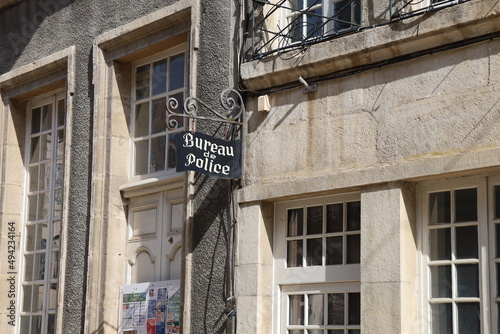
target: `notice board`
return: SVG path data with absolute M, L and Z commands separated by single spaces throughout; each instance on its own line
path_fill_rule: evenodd
M 120 291 L 119 330 L 119 334 L 180 334 L 180 281 L 178 280 L 140 283 L 121 286 Z

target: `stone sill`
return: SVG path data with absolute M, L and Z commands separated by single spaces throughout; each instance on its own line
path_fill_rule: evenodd
M 500 31 L 500 3 L 496 0 L 473 0 L 468 2 L 399 21 L 376 27 L 369 28 L 362 31 L 310 46 L 303 54 L 290 59 L 283 59 L 275 55 L 241 64 L 241 76 L 244 84 L 249 91 L 259 91 L 294 83 L 298 83 L 297 76 L 312 79 L 345 71 L 354 68 L 387 61 L 399 57 L 494 33 Z

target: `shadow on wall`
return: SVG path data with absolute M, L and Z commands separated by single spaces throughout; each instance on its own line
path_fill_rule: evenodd
M 74 2 L 74 0 L 26 0 L 0 10 L 0 34 L 1 38 L 0 45 L 0 74 L 4 73 L 11 69 L 37 31 L 40 25 L 49 17 L 63 8 Z

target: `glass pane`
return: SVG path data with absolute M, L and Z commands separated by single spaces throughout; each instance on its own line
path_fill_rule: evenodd
M 31 327 L 31 332 L 32 334 L 34 333 L 38 334 L 41 333 L 42 325 L 42 317 L 40 316 L 32 316 Z
M 287 236 L 291 237 L 303 235 L 303 208 L 298 208 L 300 209 L 296 209 L 288 210 L 288 229 Z
M 41 144 L 41 155 L 40 159 L 42 160 L 46 160 L 51 158 L 52 152 L 52 135 L 50 134 L 45 134 L 41 136 L 40 146 Z
M 336 237 L 330 237 L 326 238 L 326 265 L 331 265 L 342 264 L 343 262 L 343 241 L 342 243 L 343 238 L 342 236 L 338 236 Z
M 50 104 L 42 107 L 42 131 L 50 130 L 52 127 L 52 104 Z
M 500 185 L 498 185 L 494 187 L 494 207 L 495 215 L 494 213 L 495 218 L 500 218 Z
M 289 295 L 289 325 L 304 325 L 304 295 Z
M 148 172 L 148 140 L 144 140 L 135 143 L 135 175 L 147 174 Z
M 50 161 L 46 163 L 40 164 L 40 169 L 39 190 L 43 190 L 48 189 L 50 181 L 50 174 L 51 166 Z
M 307 332 L 307 334 L 324 334 L 324 331 L 321 329 L 308 329 Z
M 343 204 L 341 203 L 335 204 L 327 205 L 326 210 L 326 233 L 339 232 L 343 232 Z
M 451 260 L 451 228 L 442 228 L 438 229 L 430 230 L 430 242 L 429 246 L 430 250 L 430 261 L 437 260 Z
M 351 202 L 347 203 L 347 231 L 355 231 L 360 230 L 361 218 L 360 220 L 361 209 L 361 205 L 359 201 L 357 202 Z
M 303 245 L 303 241 L 301 240 L 292 240 L 287 242 L 287 266 L 290 267 L 302 267 L 302 259 Z
M 40 132 L 41 126 L 41 109 L 39 106 L 38 108 L 32 109 L 32 115 L 31 113 L 32 118 L 31 123 L 31 134 L 35 134 Z
M 136 100 L 138 100 L 149 97 L 149 79 L 150 75 L 149 64 L 136 68 Z
M 185 87 L 184 86 L 184 67 L 185 59 L 184 54 L 180 54 L 170 58 L 170 66 L 169 87 L 169 91 Z
M 479 303 L 457 303 L 458 309 L 458 324 L 459 334 L 476 334 L 481 332 L 480 325 L 480 308 Z
M 35 137 L 31 139 L 30 148 L 30 163 L 34 163 L 39 161 L 40 159 L 40 137 Z
M 44 293 L 43 285 L 35 285 L 33 291 L 33 307 L 32 311 L 34 312 L 41 311 L 43 307 Z
M 314 207 L 308 207 L 307 210 L 307 234 L 321 234 L 323 230 L 322 226 L 323 224 L 323 207 L 321 206 L 318 206 Z
M 64 129 L 57 131 L 57 149 L 56 154 L 57 152 L 57 157 L 62 157 L 64 154 Z
M 27 285 L 25 286 L 23 286 L 23 302 L 22 311 L 25 312 L 31 312 L 32 285 Z
M 184 113 L 183 108 L 184 95 L 182 92 L 173 95 L 168 99 L 173 98 L 178 102 L 177 108 L 173 108 L 171 104 L 170 110 L 173 112 L 182 114 Z M 181 129 L 184 125 L 184 118 L 182 117 L 174 116 L 170 118 L 170 122 L 171 120 L 175 120 L 177 123 L 177 127 Z
M 54 209 L 53 216 L 56 217 L 60 217 L 62 212 L 62 189 L 59 189 L 54 192 Z
M 26 226 L 26 244 L 25 248 L 27 252 L 32 251 L 35 249 L 35 241 L 36 225 L 28 225 L 30 226 Z
M 457 273 L 457 289 L 458 297 L 479 297 L 479 273 L 477 264 L 467 264 L 463 265 L 456 265 Z
M 166 127 L 165 123 L 166 117 L 166 98 L 161 98 L 159 99 L 153 100 L 152 105 L 152 116 L 151 133 L 154 134 L 166 131 Z
M 29 167 L 29 181 L 30 179 L 29 186 L 29 190 L 32 191 L 38 190 L 38 181 L 39 177 L 38 173 L 39 169 L 38 166 L 32 166 L 34 167 Z
M 36 247 L 36 250 L 45 249 L 46 249 L 47 243 L 47 224 L 38 224 L 37 227 Z
M 472 258 L 478 259 L 478 235 L 477 226 L 468 226 L 464 227 L 456 227 L 456 255 L 457 259 Z
M 32 255 L 25 255 L 24 260 L 25 264 L 24 277 L 24 281 L 32 281 L 33 279 L 33 269 L 34 259 L 34 255 L 30 254 Z
M 147 136 L 149 133 L 149 102 L 145 102 L 147 103 L 143 103 L 136 105 L 135 120 L 135 137 Z
M 50 284 L 49 297 L 49 310 L 55 310 L 57 305 L 57 283 L 52 283 Z
M 166 136 L 162 136 L 160 137 L 152 138 L 151 141 L 151 165 L 150 163 L 151 170 L 150 172 L 152 173 L 165 170 L 166 152 Z
M 65 121 L 65 99 L 62 99 L 58 101 L 57 112 L 57 126 L 59 127 L 64 125 Z
M 344 293 L 335 293 L 333 294 L 328 294 L 328 325 L 344 325 Z
M 496 224 L 495 226 L 496 234 L 496 257 L 500 257 L 500 224 Z
M 154 63 L 153 64 L 153 68 L 152 92 L 153 97 L 155 95 L 161 94 L 166 92 L 166 88 L 167 66 L 167 59 L 163 59 Z
M 39 254 L 35 254 L 35 261 L 34 276 L 34 280 L 43 280 L 45 276 L 45 262 L 46 254 L 44 253 L 37 253 Z
M 324 313 L 324 294 L 309 294 L 308 297 L 308 325 L 323 325 L 324 319 L 323 321 Z
M 177 155 L 175 138 L 176 137 L 172 134 L 168 136 L 168 143 L 167 164 L 167 168 L 174 168 L 176 167 L 177 159 L 176 160 Z
M 52 227 L 53 228 L 52 235 L 52 247 L 54 248 L 58 248 L 60 247 L 60 243 L 61 225 L 61 221 L 57 220 L 53 222 Z
M 307 253 L 306 260 L 307 266 L 311 266 L 322 265 L 322 238 L 316 238 L 312 239 L 307 239 Z
M 31 221 L 35 221 L 37 218 L 37 200 L 38 196 L 36 195 L 29 195 L 28 198 L 28 220 Z
M 288 330 L 288 334 L 304 334 L 304 330 L 299 329 L 301 330 L 294 329 L 296 330 Z
M 476 187 L 471 189 L 464 189 L 455 191 L 455 222 L 477 221 L 477 191 Z
M 328 330 L 328 332 L 326 333 L 331 334 L 344 334 L 344 330 Z
M 497 292 L 496 296 L 499 297 L 500 297 L 500 263 L 496 263 L 496 270 L 497 288 Z M 500 322 L 500 319 L 499 320 Z
M 451 288 L 452 284 L 451 277 L 451 265 L 446 265 L 442 266 L 430 266 L 431 278 L 431 298 L 451 298 Z
M 360 263 L 360 235 L 358 234 L 356 235 L 348 235 L 347 237 L 346 252 L 346 262 L 347 264 Z
M 55 321 L 56 317 L 55 314 L 50 314 L 48 315 L 47 330 L 47 334 L 55 334 Z
M 48 208 L 49 204 L 48 197 L 48 193 L 39 193 L 38 198 L 38 214 L 37 219 L 39 220 L 48 218 Z
M 432 225 L 446 223 L 451 223 L 451 208 L 450 192 L 445 190 L 445 192 L 433 193 L 429 194 L 429 224 Z
M 348 334 L 360 334 L 361 332 L 361 330 L 357 329 L 350 329 L 349 331 L 348 329 Z
M 431 304 L 431 319 L 432 333 L 447 334 L 452 334 L 452 305 L 448 303 L 444 304 Z
M 28 316 L 21 316 L 21 323 L 20 334 L 29 334 L 30 325 L 30 317 Z
M 351 325 L 359 325 L 360 323 L 360 293 L 348 293 L 348 324 Z
M 51 264 L 50 273 L 50 279 L 56 279 L 58 278 L 59 260 L 59 251 L 53 251 L 52 254 Z

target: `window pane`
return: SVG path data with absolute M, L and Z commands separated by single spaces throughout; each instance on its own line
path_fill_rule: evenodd
M 477 264 L 468 264 L 464 265 L 456 265 L 457 273 L 457 289 L 458 297 L 479 297 L 479 273 Z
M 48 198 L 48 194 L 46 193 L 40 193 L 38 196 L 38 214 L 37 218 L 38 220 L 43 219 L 47 219 L 48 217 L 48 207 L 49 203 Z
M 41 109 L 39 106 L 38 108 L 32 109 L 31 116 L 32 117 L 31 124 L 31 134 L 35 134 L 40 132 L 41 126 Z
M 35 248 L 35 241 L 36 225 L 30 225 L 26 227 L 26 245 L 25 247 L 26 251 L 33 251 Z
M 309 294 L 308 297 L 308 325 L 323 325 L 324 319 L 323 321 L 324 313 L 324 294 Z
M 170 62 L 169 91 L 185 87 L 184 86 L 184 66 L 185 59 L 184 54 L 180 54 L 175 56 L 171 57 Z
M 62 160 L 58 160 L 56 163 L 55 168 L 55 179 L 54 181 L 55 187 L 61 187 L 63 184 L 63 174 L 64 172 L 63 167 L 64 169 Z M 47 174 L 51 165 L 47 164 Z
M 323 207 L 321 206 L 318 206 L 314 207 L 308 207 L 307 210 L 307 234 L 321 234 L 323 231 L 322 227 L 323 223 Z
M 47 334 L 55 334 L 55 314 L 49 314 L 48 317 L 47 330 Z
M 360 216 L 361 212 L 361 204 L 358 200 L 358 202 L 351 202 L 347 203 L 347 231 L 355 231 L 360 230 L 361 218 Z
M 288 210 L 288 229 L 287 236 L 291 237 L 296 236 L 303 235 L 303 208 L 298 208 L 300 209 L 296 209 Z
M 498 185 L 494 187 L 494 214 L 495 218 L 500 218 L 500 185 Z
M 31 329 L 31 333 L 41 333 L 42 323 L 42 317 L 40 316 L 32 316 Z
M 451 228 L 442 228 L 438 229 L 430 230 L 430 260 L 451 260 Z
M 343 237 L 341 236 L 337 236 L 339 237 L 330 237 L 326 238 L 326 265 L 331 265 L 342 264 L 343 262 L 343 241 L 342 243 Z
M 174 98 L 178 103 L 177 108 L 174 108 L 170 107 L 170 110 L 176 113 L 182 114 L 184 113 L 183 104 L 184 99 L 184 95 L 182 92 L 173 95 L 168 98 Z M 174 119 L 177 123 L 178 128 L 180 128 L 184 126 L 184 118 L 182 117 L 175 116 L 170 118 L 170 120 Z
M 348 293 L 348 324 L 351 325 L 359 325 L 360 323 L 360 293 Z
M 29 167 L 29 180 L 30 178 L 29 185 L 29 190 L 32 191 L 37 190 L 38 188 L 38 179 L 39 179 L 38 175 L 39 167 L 37 166 L 32 166 L 34 167 Z
M 147 103 L 143 103 L 136 105 L 135 120 L 135 137 L 147 136 L 149 133 L 149 102 L 145 102 Z
M 151 139 L 151 173 L 159 171 L 165 170 L 165 166 L 166 156 L 165 158 L 166 150 L 166 136 L 162 136 Z
M 344 325 L 344 303 L 345 305 L 344 297 L 344 293 L 336 293 L 332 294 L 328 294 L 328 325 Z
M 30 254 L 32 255 L 25 255 L 24 260 L 25 264 L 24 277 L 24 281 L 32 281 L 33 279 L 33 271 L 34 259 L 34 255 Z
M 476 187 L 471 189 L 464 189 L 455 191 L 455 216 L 456 214 L 455 222 L 477 221 L 477 191 Z
M 290 295 L 289 298 L 289 325 L 304 325 L 304 295 Z
M 479 303 L 457 303 L 458 309 L 458 319 L 459 325 L 458 323 L 459 334 L 476 334 L 481 332 L 480 327 L 480 308 Z
M 23 302 L 22 311 L 25 312 L 30 312 L 31 310 L 32 287 L 31 285 L 27 285 L 23 287 Z
M 52 104 L 50 104 L 42 107 L 42 131 L 50 130 L 52 126 Z
M 302 260 L 303 244 L 303 240 L 292 240 L 287 242 L 287 266 L 290 267 L 302 267 Z
M 362 331 L 358 329 L 354 329 L 352 330 L 348 330 L 348 334 L 360 334 L 361 332 Z
M 33 301 L 32 306 L 33 304 L 32 311 L 34 312 L 41 311 L 43 307 L 44 293 L 43 285 L 35 285 L 33 291 Z
M 496 263 L 496 268 L 497 290 L 497 297 L 500 297 L 500 263 Z M 500 322 L 500 319 L 499 320 Z
M 335 204 L 327 205 L 326 210 L 326 233 L 339 232 L 343 232 L 343 204 L 341 203 Z
M 40 137 L 35 137 L 31 139 L 30 148 L 30 163 L 34 163 L 39 161 L 40 159 Z
M 444 304 L 431 304 L 431 318 L 432 334 L 452 334 L 452 305 L 448 303 Z
M 451 277 L 451 265 L 446 265 L 442 266 L 430 266 L 431 278 L 431 298 L 451 298 L 451 288 L 452 284 Z
M 167 131 L 165 123 L 166 117 L 166 98 L 159 99 L 153 100 L 152 105 L 152 116 L 151 133 L 153 134 Z
M 161 94 L 166 92 L 166 88 L 167 66 L 167 59 L 164 59 L 153 63 L 153 69 L 152 92 L 152 96 L 156 95 Z
M 495 244 L 496 250 L 496 257 L 500 257 L 500 224 L 496 224 L 495 226 L 496 234 L 496 246 Z
M 325 332 L 321 329 L 308 329 L 307 332 L 307 334 L 322 334 Z
M 346 260 L 347 264 L 360 263 L 360 235 L 358 234 L 356 235 L 348 235 L 347 238 Z
M 168 158 L 167 164 L 167 168 L 174 168 L 176 167 L 177 159 L 176 160 L 177 154 L 176 147 L 175 136 L 176 135 L 172 134 L 168 136 L 168 145 L 167 160 Z
M 451 223 L 450 208 L 450 191 L 434 193 L 429 194 L 429 224 L 432 225 L 446 223 Z
M 56 153 L 58 157 L 62 157 L 64 154 L 64 129 L 57 131 L 57 138 Z
M 328 330 L 328 334 L 344 334 L 344 330 Z
M 43 190 L 48 189 L 50 181 L 50 172 L 51 164 L 49 163 L 43 163 L 41 164 L 40 165 L 40 173 L 39 186 L 39 190 Z
M 64 126 L 65 120 L 65 99 L 60 99 L 62 100 L 58 100 L 57 111 L 57 127 Z
M 53 251 L 52 254 L 51 263 L 50 274 L 50 278 L 52 279 L 56 279 L 58 278 L 59 260 L 59 251 Z
M 136 100 L 138 100 L 149 97 L 149 79 L 150 75 L 149 64 L 136 68 Z
M 40 145 L 41 151 L 41 155 L 40 159 L 42 160 L 46 160 L 50 158 L 52 153 L 52 135 L 50 134 L 45 134 L 40 137 L 41 138 Z
M 55 310 L 57 305 L 57 283 L 52 283 L 50 284 L 49 297 L 49 310 Z
M 36 250 L 45 249 L 46 249 L 47 243 L 47 224 L 38 224 L 37 227 L 36 247 Z
M 28 220 L 31 221 L 35 221 L 37 218 L 37 200 L 38 196 L 36 195 L 29 195 L 28 198 Z
M 54 221 L 52 225 L 53 228 L 52 245 L 53 248 L 59 248 L 60 244 L 61 225 L 61 221 L 57 220 L 58 221 Z
M 312 239 L 307 239 L 307 255 L 306 260 L 307 266 L 311 266 L 322 265 L 322 238 L 316 238 Z
M 457 259 L 472 258 L 478 258 L 478 235 L 477 226 L 469 226 L 465 227 L 457 227 L 456 230 L 456 254 Z
M 303 330 L 299 330 L 295 329 L 297 330 L 288 330 L 288 334 L 304 334 L 304 331 Z
M 143 140 L 145 141 L 140 141 L 135 143 L 135 174 L 138 175 L 143 174 L 147 174 L 148 172 L 148 140 Z
M 35 261 L 34 276 L 34 280 L 43 280 L 45 276 L 45 262 L 46 254 L 44 253 L 37 253 L 39 254 L 35 254 Z

